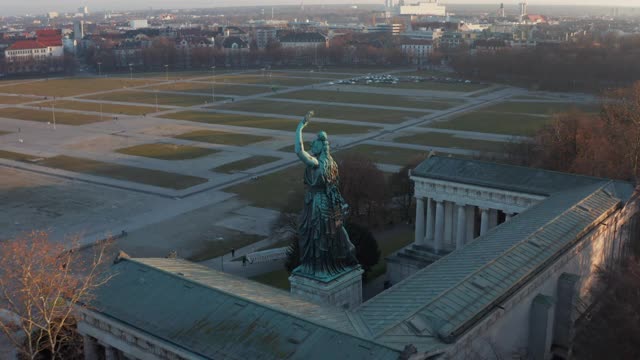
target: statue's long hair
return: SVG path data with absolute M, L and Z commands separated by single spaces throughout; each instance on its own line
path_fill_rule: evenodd
M 328 140 L 327 135 L 323 130 L 318 135 L 316 141 L 322 142 L 322 150 L 320 154 L 317 158 L 319 163 L 319 167 L 322 171 L 323 176 L 326 184 L 337 184 L 339 176 L 337 163 L 335 162 L 330 153 L 330 145 Z

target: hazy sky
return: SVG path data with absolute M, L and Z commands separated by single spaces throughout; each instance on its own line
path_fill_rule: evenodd
M 37 14 L 52 11 L 67 12 L 85 4 L 92 10 L 99 11 L 106 9 L 120 10 L 125 9 L 139 9 L 151 7 L 156 8 L 182 8 L 228 6 L 275 5 L 298 4 L 303 0 L 83 0 L 26 0 L 22 1 L 0 0 L 0 15 L 12 15 L 28 13 Z M 535 5 L 555 4 L 560 5 L 573 5 L 577 4 L 584 5 L 627 6 L 640 7 L 640 0 L 529 0 L 528 4 Z M 366 3 L 383 4 L 385 0 L 304 0 L 304 4 L 351 4 Z M 441 0 L 442 4 L 451 3 L 470 3 L 480 4 L 495 3 L 516 4 L 522 0 Z M 416 2 L 420 0 L 410 0 L 407 2 Z

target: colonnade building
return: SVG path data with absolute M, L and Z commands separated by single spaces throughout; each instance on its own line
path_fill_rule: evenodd
M 574 323 L 583 315 L 576 304 L 591 305 L 590 289 L 598 282 L 597 269 L 614 265 L 625 253 L 631 238 L 638 238 L 640 194 L 631 183 L 478 161 L 432 156 L 411 172 L 417 201 L 415 243 L 387 258 L 391 287 L 353 309 L 332 307 L 180 259 L 130 259 L 123 255 L 113 267 L 113 278 L 99 289 L 93 302 L 80 310 L 79 332 L 85 336 L 86 359 L 333 359 L 531 359 L 568 358 L 571 354 Z

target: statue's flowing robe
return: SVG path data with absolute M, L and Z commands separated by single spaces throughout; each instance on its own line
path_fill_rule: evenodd
M 317 277 L 331 277 L 349 269 L 357 264 L 354 247 L 343 225 L 343 207 L 345 203 L 339 192 L 337 180 L 326 176 L 324 167 L 320 164 L 319 166 L 307 166 L 304 175 L 305 190 L 304 206 L 299 223 L 299 240 L 301 265 L 295 269 L 295 273 Z

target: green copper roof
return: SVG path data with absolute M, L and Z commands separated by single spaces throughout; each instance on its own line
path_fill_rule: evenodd
M 204 358 L 219 359 L 377 359 L 397 359 L 399 352 L 386 346 L 374 343 L 355 334 L 347 313 L 341 310 L 321 306 L 289 296 L 286 292 L 219 272 L 190 262 L 174 259 L 127 259 L 113 265 L 114 277 L 104 286 L 98 289 L 96 299 L 92 304 L 97 311 L 117 320 Z
M 549 195 L 555 192 L 604 181 L 608 181 L 608 179 L 597 178 L 532 168 L 481 161 L 438 156 L 431 157 L 420 164 L 411 172 L 412 176 L 418 176 L 488 187 L 540 195 Z
M 517 181 L 511 189 L 550 196 L 460 249 L 453 252 L 363 304 L 355 310 L 376 340 L 391 346 L 412 342 L 421 351 L 437 351 L 452 342 L 478 320 L 497 308 L 510 294 L 528 281 L 537 271 L 541 271 L 557 256 L 573 245 L 584 233 L 628 199 L 634 188 L 628 183 L 497 164 L 440 157 L 432 157 L 418 166 L 413 175 L 500 188 L 509 187 L 504 182 Z M 504 177 L 499 173 L 492 175 L 491 171 L 504 171 Z M 547 176 L 562 184 L 546 181 Z

